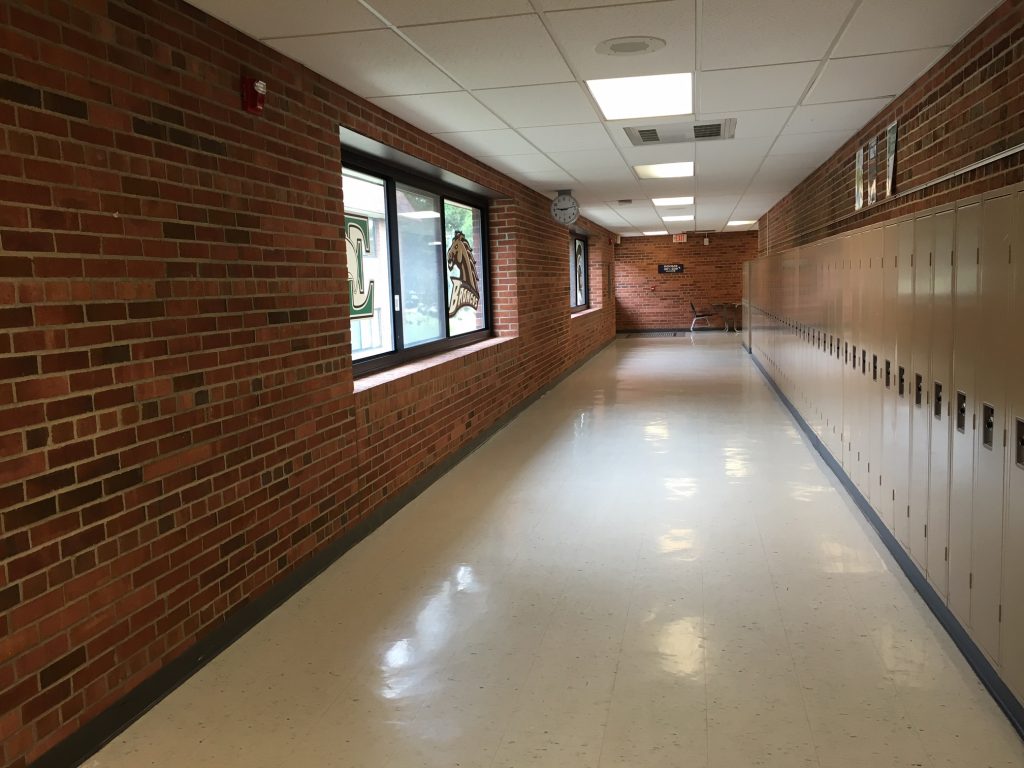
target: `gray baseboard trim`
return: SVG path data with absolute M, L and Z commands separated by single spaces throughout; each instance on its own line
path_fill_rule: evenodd
M 869 502 L 796 408 L 782 391 L 755 355 L 750 355 L 753 362 L 821 457 L 834 473 L 914 587 L 951 638 L 1019 735 L 1024 739 L 1024 708 L 983 653 L 929 582 L 924 574 L 872 507 Z
M 369 535 L 512 421 L 531 405 L 606 348 L 615 339 L 610 339 L 546 385 L 513 407 L 479 436 L 433 467 L 408 486 L 305 561 L 260 595 L 232 610 L 223 621 L 184 652 L 72 734 L 31 763 L 31 768 L 70 768 L 82 764 L 237 640 L 329 567 L 346 552 Z

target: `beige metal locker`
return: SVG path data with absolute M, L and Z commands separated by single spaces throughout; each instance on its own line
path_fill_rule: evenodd
M 865 234 L 864 247 L 868 261 L 865 277 L 865 317 L 868 373 L 865 382 L 867 405 L 867 458 L 866 469 L 868 489 L 867 497 L 874 509 L 878 510 L 883 492 L 879 482 L 882 465 L 883 443 L 883 432 L 884 358 L 882 354 L 882 298 L 882 254 L 883 231 L 881 227 L 868 230 Z
M 973 501 L 975 414 L 974 386 L 977 327 L 977 309 L 980 203 L 957 208 L 953 316 L 953 387 L 950 393 L 953 415 L 951 450 L 948 574 L 948 605 L 964 626 L 970 626 L 972 525 Z
M 908 396 L 911 414 L 911 447 L 909 501 L 910 553 L 922 571 L 926 571 L 928 553 L 927 540 L 928 530 L 930 435 L 932 417 L 930 410 L 930 351 L 932 328 L 933 216 L 927 215 L 915 219 L 913 262 L 914 280 L 913 312 L 910 345 L 910 369 L 908 373 Z
M 950 210 L 935 214 L 933 222 L 933 276 L 931 358 L 931 400 L 930 407 L 932 422 L 930 435 L 927 575 L 934 588 L 945 599 L 948 592 L 948 579 L 947 550 L 949 531 L 949 476 L 952 406 L 956 399 L 952 396 L 953 306 L 953 273 L 955 212 Z
M 914 245 L 914 221 L 908 220 L 898 223 L 897 287 L 896 326 L 896 364 L 894 378 L 896 393 L 895 447 L 892 467 L 892 478 L 895 531 L 897 538 L 904 547 L 909 549 L 910 528 L 909 511 L 909 484 L 911 437 L 911 411 L 913 399 L 913 388 L 911 368 L 911 339 L 913 323 L 914 293 L 913 251 Z
M 972 520 L 972 563 L 971 620 L 972 636 L 994 661 L 999 659 L 999 613 L 1000 609 L 1005 460 L 1008 439 L 1006 418 L 1007 366 L 1013 345 L 1007 343 L 1005 331 L 1009 315 L 1010 282 L 1012 275 L 1010 267 L 1013 197 L 1006 195 L 987 200 L 982 204 L 980 262 L 978 281 L 977 316 L 979 322 L 976 352 L 975 387 L 977 401 L 978 425 L 975 436 L 974 504 Z
M 882 299 L 883 330 L 880 349 L 880 376 L 882 384 L 882 411 L 883 415 L 881 472 L 879 478 L 881 493 L 880 506 L 875 509 L 891 532 L 895 530 L 893 495 L 893 478 L 898 470 L 896 431 L 897 417 L 897 392 L 895 383 L 896 351 L 896 342 L 898 323 L 897 303 L 898 279 L 897 261 L 899 246 L 899 232 L 897 223 L 885 227 L 883 233 Z
M 1008 362 L 1009 379 L 1007 396 L 1011 448 L 1007 453 L 1007 495 L 1004 526 L 1003 617 L 1001 629 L 1001 662 L 1004 679 L 1020 700 L 1024 700 L 1024 357 L 1020 353 L 1019 334 L 1024 325 L 1024 205 L 1024 192 L 1016 195 L 1014 210 L 1014 240 L 1012 246 L 1014 272 L 1011 315 L 1006 327 L 1009 337 L 1018 341 Z

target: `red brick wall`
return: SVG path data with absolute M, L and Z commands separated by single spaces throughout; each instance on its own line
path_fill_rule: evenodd
M 81 2 L 0 3 L 0 671 L 0 765 L 23 766 L 69 735 L 374 509 L 495 423 L 496 419 L 614 337 L 614 306 L 606 295 L 601 308 L 570 319 L 568 307 L 568 231 L 550 223 L 545 199 L 177 0 Z M 493 188 L 503 197 L 491 210 L 494 323 L 502 339 L 410 367 L 409 376 L 389 383 L 352 381 L 341 226 L 339 123 Z M 238 80 L 242 72 L 260 72 L 271 85 L 265 115 L 255 119 L 239 109 Z M 608 233 L 593 226 L 592 275 L 612 269 Z
M 1024 153 L 1019 152 L 999 161 L 909 195 L 899 196 L 900 190 L 909 190 L 1024 142 L 1024 1 L 1007 0 L 896 100 L 876 116 L 841 149 L 770 210 L 759 222 L 765 248 L 773 252 L 1004 186 L 1024 181 Z M 855 152 L 873 137 L 878 138 L 879 203 L 854 212 L 854 180 Z M 881 201 L 885 186 L 886 153 L 884 131 L 895 119 L 899 124 L 895 179 L 896 197 Z
M 700 309 L 708 308 L 712 302 L 739 302 L 742 297 L 742 263 L 757 256 L 758 232 L 709 233 L 709 245 L 703 245 L 703 235 L 691 234 L 687 243 L 673 243 L 670 236 L 622 238 L 615 250 L 615 290 L 617 327 L 619 331 L 629 331 L 689 328 L 693 315 L 690 306 L 691 301 Z M 659 274 L 658 264 L 683 263 L 683 275 Z M 712 323 L 722 328 L 721 318 L 713 318 Z

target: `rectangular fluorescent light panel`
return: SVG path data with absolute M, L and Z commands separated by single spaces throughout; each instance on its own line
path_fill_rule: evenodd
M 636 165 L 634 168 L 641 179 L 669 178 L 690 177 L 694 175 L 694 162 L 686 161 L 688 162 L 666 163 L 647 165 Z
M 662 230 L 664 231 L 648 231 L 642 232 L 646 236 L 650 236 L 667 235 L 669 232 Z
M 685 206 L 694 204 L 694 197 L 690 196 L 685 196 L 679 197 L 656 198 L 652 199 L 652 203 L 656 206 L 664 207 L 675 206 Z
M 670 74 L 591 80 L 586 81 L 606 120 L 618 120 L 691 114 L 693 110 L 692 103 L 692 73 L 676 73 Z
M 694 220 L 694 215 L 678 215 L 676 216 L 663 216 L 662 220 L 666 222 L 686 222 Z
M 727 226 L 742 226 L 751 225 L 757 222 L 753 220 L 731 220 L 727 222 Z

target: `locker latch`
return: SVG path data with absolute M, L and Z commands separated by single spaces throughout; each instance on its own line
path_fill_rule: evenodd
M 942 392 L 943 388 L 941 383 L 935 380 L 934 385 L 934 412 L 935 418 L 941 421 L 942 415 Z
M 983 406 L 983 420 L 982 441 L 985 448 L 992 449 L 994 440 L 994 407 L 986 403 Z
M 959 432 L 965 433 L 966 421 L 967 397 L 963 391 L 957 391 L 957 406 L 956 427 Z
M 898 393 L 901 398 L 905 396 L 905 369 L 903 366 L 899 366 L 898 371 Z
M 923 377 L 919 374 L 915 374 L 915 406 L 919 408 L 922 404 L 923 398 Z
M 1016 465 L 1024 470 L 1024 419 L 1018 418 L 1016 421 Z

